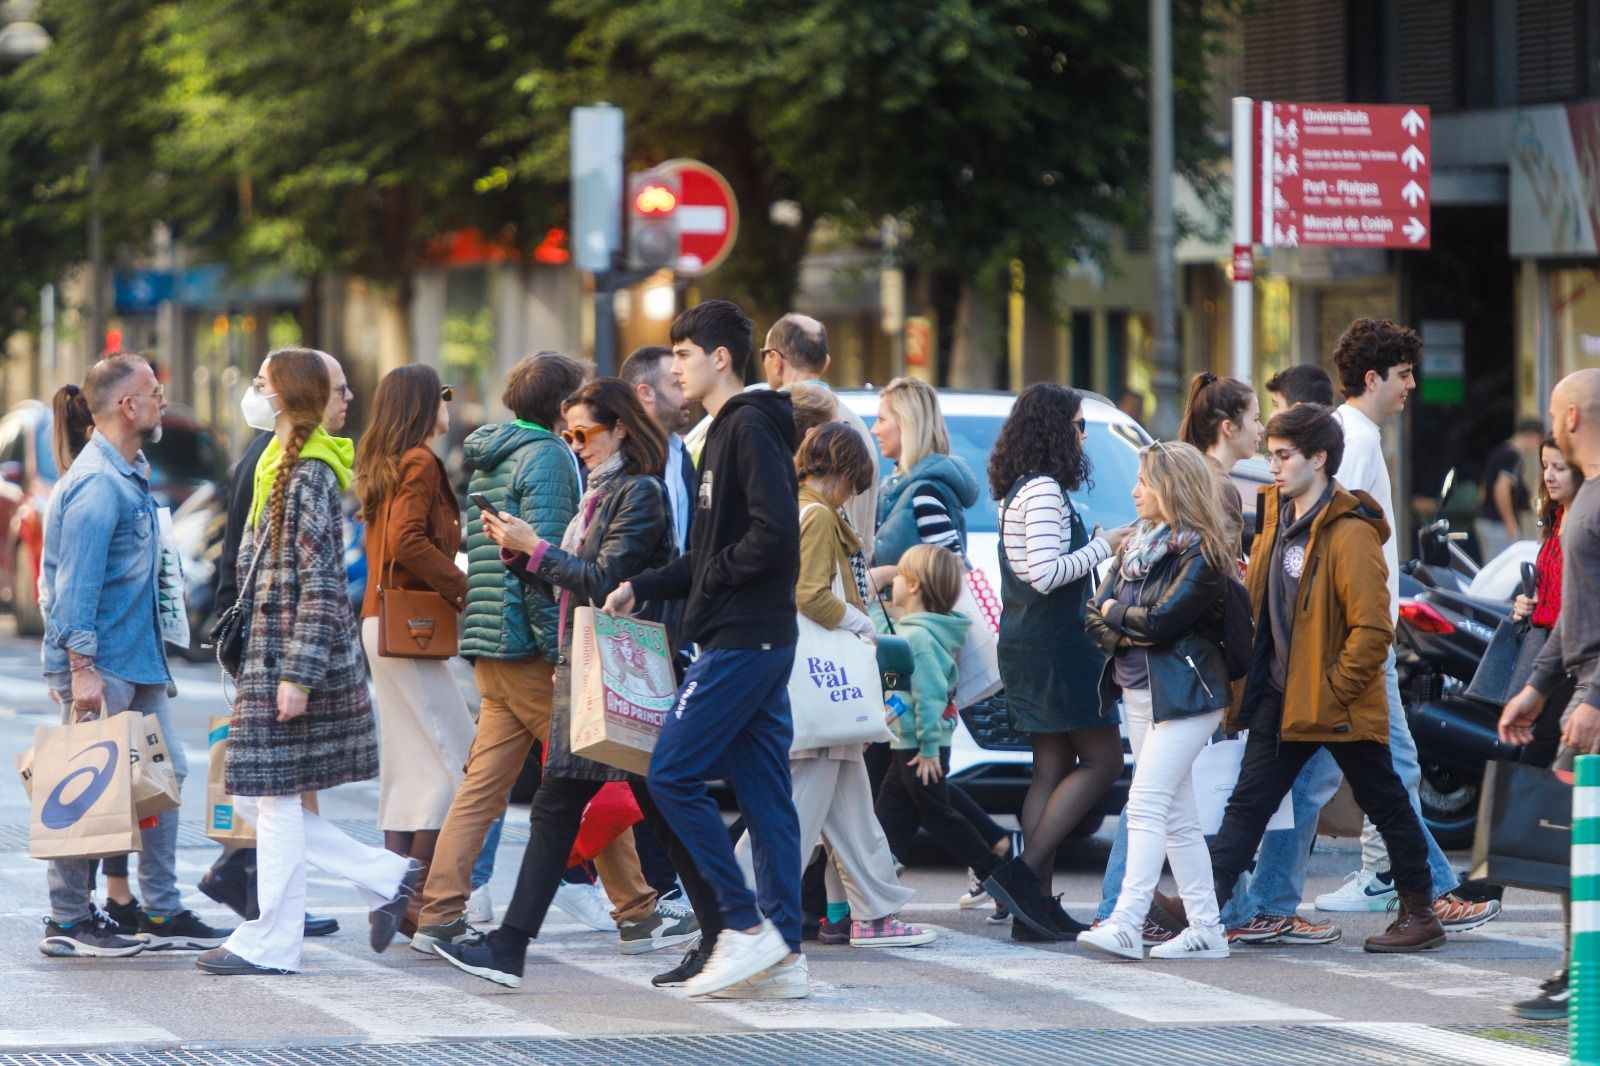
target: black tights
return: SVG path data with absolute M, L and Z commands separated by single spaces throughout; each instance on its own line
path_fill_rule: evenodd
M 1064 733 L 1032 734 L 1033 761 L 1032 778 L 1019 816 L 1025 840 L 1023 860 L 1048 889 L 1059 847 L 1116 780 L 1123 766 L 1120 732 L 1114 725 Z
M 431 864 L 440 830 L 420 830 L 418 831 L 384 831 L 385 849 L 400 855 L 415 858 L 426 866 Z

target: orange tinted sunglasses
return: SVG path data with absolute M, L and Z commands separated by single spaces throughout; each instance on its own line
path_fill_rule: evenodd
M 599 432 L 608 432 L 611 427 L 599 424 L 570 426 L 561 432 L 561 437 L 571 446 L 585 446 L 589 437 Z

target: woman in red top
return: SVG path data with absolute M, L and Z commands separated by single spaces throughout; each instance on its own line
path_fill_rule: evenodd
M 1560 534 L 1562 517 L 1585 479 L 1581 468 L 1570 464 L 1552 436 L 1541 443 L 1541 479 L 1538 490 L 1538 511 L 1542 542 L 1536 564 L 1536 592 L 1533 598 L 1518 594 L 1514 601 L 1512 616 L 1515 621 L 1529 619 L 1532 625 L 1548 632 L 1555 624 L 1560 612 L 1563 557 Z M 1535 739 L 1524 756 L 1525 763 L 1547 764 L 1553 759 L 1559 735 L 1559 709 L 1556 714 L 1543 716 L 1535 731 Z M 1567 699 L 1559 694 L 1553 694 L 1547 706 L 1565 708 Z

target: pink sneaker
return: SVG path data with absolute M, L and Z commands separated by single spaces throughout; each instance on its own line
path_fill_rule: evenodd
M 871 921 L 852 921 L 850 942 L 853 947 L 906 947 L 927 944 L 936 938 L 935 932 L 906 924 L 893 915 Z

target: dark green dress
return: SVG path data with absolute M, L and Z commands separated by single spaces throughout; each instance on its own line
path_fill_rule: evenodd
M 1106 656 L 1089 641 L 1084 625 L 1085 608 L 1094 587 L 1094 572 L 1049 593 L 1040 593 L 1014 572 L 1005 553 L 1005 515 L 1022 485 L 1041 475 L 1026 475 L 1013 485 L 1000 509 L 1000 553 L 1002 612 L 998 642 L 998 659 L 1013 728 L 1026 733 L 1059 733 L 1118 724 L 1117 713 L 1101 714 L 1098 684 Z M 1081 518 L 1068 499 L 1067 506 L 1071 512 L 1069 552 L 1087 546 L 1089 537 Z

